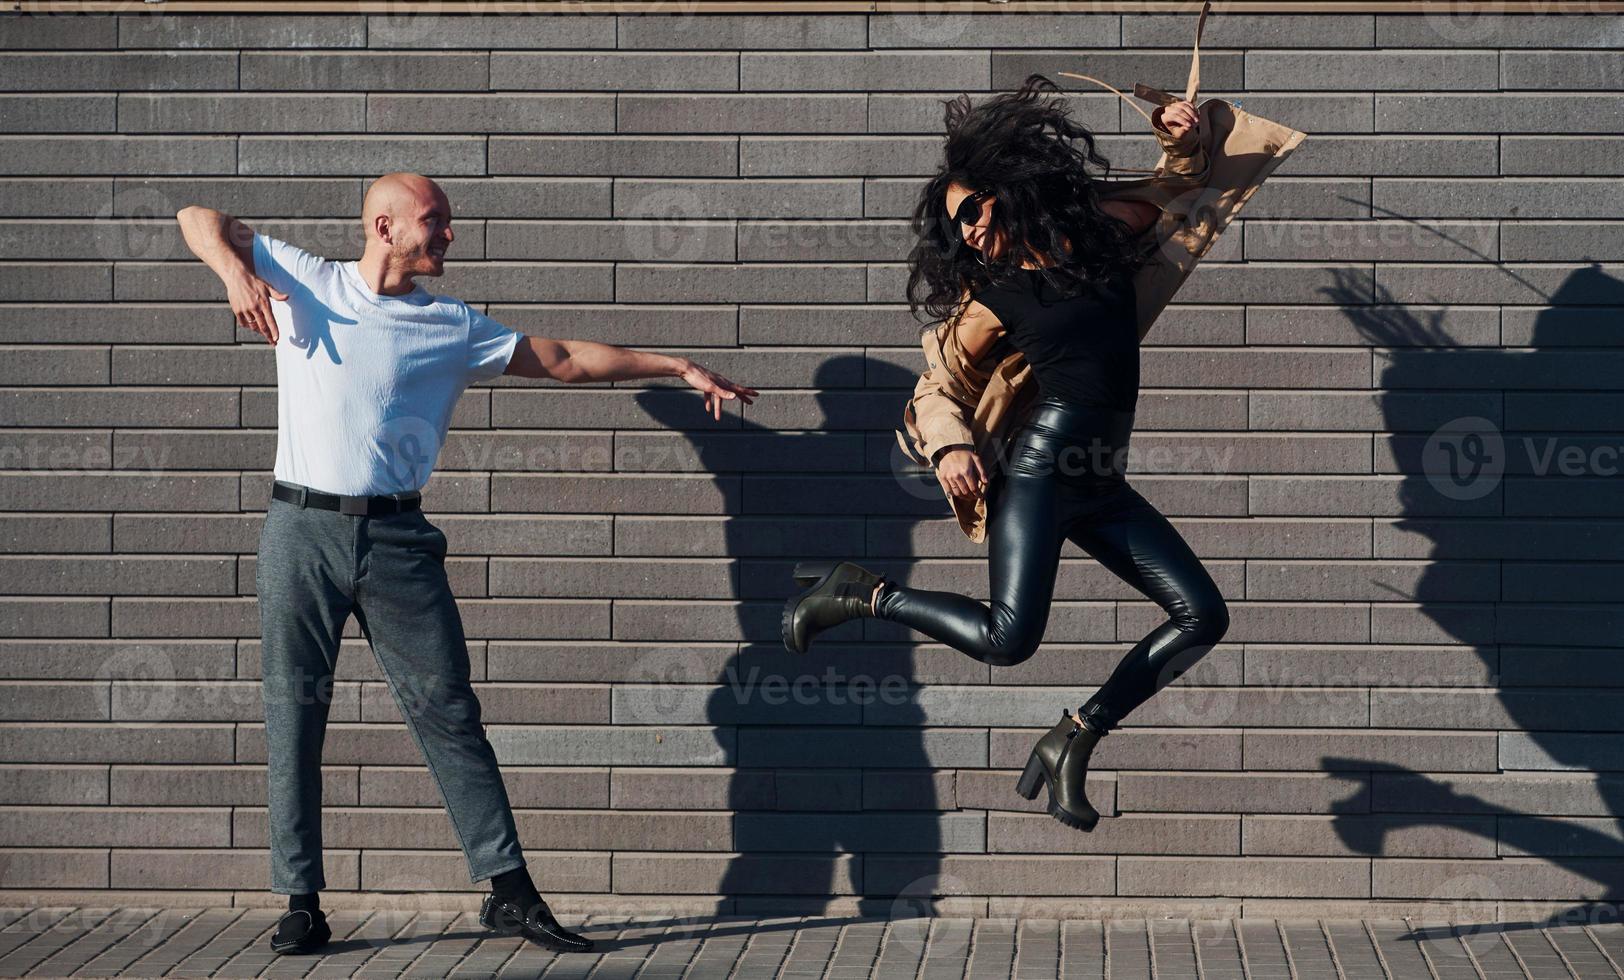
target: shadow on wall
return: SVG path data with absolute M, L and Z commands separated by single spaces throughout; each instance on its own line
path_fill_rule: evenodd
M 1536 857 L 1567 872 L 1542 887 L 1536 875 L 1518 875 L 1531 896 L 1566 901 L 1624 900 L 1624 851 L 1614 816 L 1624 811 L 1624 712 L 1624 659 L 1618 647 L 1620 579 L 1606 570 L 1624 551 L 1617 467 L 1624 399 L 1618 366 L 1617 306 L 1624 305 L 1624 283 L 1594 264 L 1573 272 L 1548 296 L 1515 269 L 1500 267 L 1519 303 L 1547 307 L 1525 315 L 1509 304 L 1502 310 L 1499 345 L 1460 346 L 1445 328 L 1443 311 L 1416 311 L 1426 301 L 1398 295 L 1359 272 L 1339 272 L 1328 294 L 1353 320 L 1365 344 L 1377 349 L 1381 424 L 1398 474 L 1396 520 L 1376 526 L 1375 559 L 1426 560 L 1413 595 L 1394 593 L 1392 600 L 1417 604 L 1434 633 L 1420 642 L 1460 644 L 1481 662 L 1462 664 L 1448 653 L 1389 691 L 1372 686 L 1372 729 L 1427 729 L 1500 729 L 1492 748 L 1500 771 L 1597 771 L 1594 782 L 1515 795 L 1550 801 L 1547 812 L 1522 813 L 1472 789 L 1478 765 L 1445 759 L 1425 767 L 1432 773 L 1461 771 L 1459 781 L 1394 764 L 1342 756 L 1322 756 L 1322 769 L 1354 776 L 1358 789 L 1334 808 L 1336 833 L 1355 853 L 1382 855 L 1388 834 L 1425 826 L 1489 842 L 1460 857 Z M 1515 900 L 1524 896 L 1496 877 L 1466 871 L 1448 876 L 1431 897 L 1446 902 Z
M 656 388 L 638 393 L 637 402 L 659 426 L 683 434 L 696 470 L 716 476 L 720 499 L 733 502 L 722 520 L 722 539 L 701 551 L 730 558 L 738 647 L 718 677 L 686 670 L 680 678 L 705 684 L 703 715 L 682 722 L 715 726 L 726 761 L 734 767 L 727 801 L 734 816 L 734 853 L 714 893 L 730 910 L 822 910 L 826 899 L 887 895 L 876 908 L 862 902 L 863 914 L 921 915 L 937 893 L 942 851 L 980 849 L 980 817 L 956 813 L 950 790 L 939 800 L 935 768 L 952 768 L 953 759 L 933 759 L 912 687 L 918 682 L 915 653 L 886 622 L 851 621 L 823 633 L 806 656 L 790 654 L 779 639 L 783 601 L 799 589 L 790 575 L 796 560 L 842 558 L 906 579 L 915 560 L 907 555 L 913 526 L 950 513 L 931 476 L 897 472 L 879 447 L 895 448 L 894 426 L 917 376 L 895 366 L 847 354 L 826 359 L 817 368 L 807 410 L 771 427 L 748 417 L 785 409 L 768 401 L 798 396 L 768 393 L 753 406 L 736 404 L 737 431 L 694 430 L 694 396 L 674 400 Z
M 889 461 L 893 421 L 916 376 L 860 357 L 833 357 L 819 365 L 812 410 L 773 427 L 751 419 L 779 406 L 741 406 L 735 432 L 693 428 L 694 401 L 651 388 L 635 396 L 651 420 L 685 438 L 694 470 L 713 475 L 726 508 L 720 544 L 732 564 L 738 646 L 720 674 L 688 669 L 675 678 L 708 692 L 667 722 L 712 725 L 731 773 L 727 804 L 735 811 L 734 850 L 714 894 L 735 911 L 820 909 L 826 897 L 885 896 L 891 915 L 923 912 L 942 887 L 941 854 L 964 850 L 953 799 L 938 799 L 932 771 L 956 765 L 937 757 L 911 693 L 923 668 L 904 630 L 868 619 L 825 632 L 806 658 L 788 654 L 778 640 L 779 615 L 797 558 L 851 558 L 903 579 L 912 572 L 913 530 L 950 512 L 928 474 L 898 474 Z M 1597 471 L 1566 472 L 1561 447 L 1608 448 L 1624 407 L 1615 362 L 1582 349 L 1614 346 L 1604 306 L 1624 305 L 1624 284 L 1595 266 L 1572 273 L 1548 298 L 1533 289 L 1525 302 L 1549 305 L 1522 330 L 1515 315 L 1503 316 L 1502 346 L 1461 346 L 1445 331 L 1444 313 L 1419 312 L 1362 273 L 1339 272 L 1328 294 L 1385 362 L 1375 389 L 1400 479 L 1396 520 L 1378 527 L 1376 557 L 1427 561 L 1412 595 L 1393 594 L 1393 601 L 1416 603 L 1442 643 L 1464 646 L 1479 663 L 1465 667 L 1447 653 L 1398 687 L 1371 680 L 1373 729 L 1425 729 L 1429 714 L 1491 718 L 1500 766 L 1515 770 L 1624 770 L 1624 735 L 1617 722 L 1624 663 L 1613 640 L 1619 587 L 1592 565 L 1624 555 L 1624 521 L 1607 521 L 1619 482 Z M 1460 856 L 1541 858 L 1596 886 L 1580 894 L 1561 882 L 1549 889 L 1561 901 L 1624 900 L 1624 863 L 1611 815 L 1624 811 L 1624 773 L 1600 773 L 1588 795 L 1552 794 L 1551 814 L 1522 813 L 1456 785 L 1452 779 L 1381 761 L 1325 755 L 1321 769 L 1351 777 L 1357 789 L 1333 809 L 1335 830 L 1356 853 L 1381 857 L 1388 834 L 1428 826 L 1483 837 L 1490 847 Z M 1448 902 L 1518 898 L 1489 876 L 1463 872 L 1428 897 Z M 1559 816 L 1588 812 L 1606 826 Z M 714 540 L 694 554 L 717 554 Z

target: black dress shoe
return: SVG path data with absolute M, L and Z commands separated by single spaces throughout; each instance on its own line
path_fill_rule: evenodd
M 587 952 L 594 948 L 594 941 L 568 931 L 557 921 L 544 901 L 538 898 L 527 911 L 521 900 L 498 897 L 493 894 L 486 896 L 481 907 L 479 921 L 489 928 L 504 935 L 519 935 L 545 948 L 560 952 Z
M 884 578 L 851 562 L 801 562 L 794 567 L 793 576 L 797 583 L 809 588 L 786 601 L 781 619 L 781 637 L 786 648 L 793 653 L 805 653 L 811 641 L 818 633 L 849 620 L 872 615 L 873 592 Z
M 278 954 L 303 954 L 313 952 L 326 944 L 331 937 L 331 931 L 324 914 L 321 910 L 308 911 L 300 909 L 287 911 L 281 918 L 270 942 L 271 949 Z
M 1087 832 L 1095 828 L 1100 815 L 1085 797 L 1084 786 L 1090 757 L 1096 744 L 1106 733 L 1086 726 L 1079 726 L 1067 709 L 1062 709 L 1062 719 L 1037 743 L 1017 784 L 1017 792 L 1027 800 L 1035 799 L 1041 785 L 1046 785 L 1049 792 L 1048 813 L 1063 824 Z

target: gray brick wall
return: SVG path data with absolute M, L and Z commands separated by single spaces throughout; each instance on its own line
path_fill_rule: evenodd
M 260 340 L 233 327 L 219 283 L 183 250 L 170 215 L 202 202 L 337 258 L 358 254 L 356 215 L 366 178 L 397 168 L 441 177 L 458 211 L 456 260 L 439 286 L 530 332 L 683 352 L 763 392 L 715 423 L 675 381 L 568 386 L 500 378 L 466 393 L 426 501 L 450 539 L 478 688 L 541 888 L 563 908 L 879 909 L 926 901 L 981 912 L 1242 909 L 1405 910 L 1460 896 L 1519 906 L 1624 895 L 1624 618 L 1621 359 L 1624 16 L 1213 15 L 1204 47 L 1204 89 L 1311 135 L 1248 207 L 1146 342 L 1135 482 L 1183 531 L 1231 601 L 1228 638 L 1102 745 L 1088 789 L 1108 818 L 1089 836 L 1062 827 L 1012 792 L 1016 769 L 1060 706 L 1079 704 L 1162 613 L 1068 543 L 1044 650 L 1020 667 L 989 668 L 889 623 L 848 623 L 801 659 L 778 646 L 775 623 L 795 559 L 850 556 L 916 584 L 987 596 L 985 550 L 962 539 L 934 485 L 897 464 L 891 429 L 923 360 L 901 294 L 907 213 L 939 150 L 940 100 L 1067 69 L 1181 90 L 1194 19 L 1160 14 L 947 12 L 936 16 L 863 14 L 486 16 L 234 15 L 0 17 L 0 889 L 5 905 L 263 899 L 266 829 L 253 554 L 274 455 L 274 368 Z M 469 890 L 454 834 L 355 623 L 347 631 L 326 751 L 328 873 L 336 891 L 396 892 L 407 903 Z M 1109 94 L 1083 87 L 1072 103 L 1122 166 L 1155 161 L 1142 120 Z M 1480 456 L 1482 436 L 1500 464 L 1459 483 Z

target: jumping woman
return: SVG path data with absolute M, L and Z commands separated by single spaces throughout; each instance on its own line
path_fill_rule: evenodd
M 1126 479 L 1126 461 L 1139 387 L 1139 335 L 1132 277 L 1156 245 L 1143 234 L 1160 213 L 1153 204 L 1101 198 L 1106 183 L 1089 169 L 1110 170 L 1091 133 L 1072 119 L 1049 79 L 1034 74 L 1015 92 L 996 95 L 973 109 L 967 95 L 947 102 L 944 163 L 915 206 L 914 225 L 921 239 L 910 255 L 909 309 L 925 308 L 937 324 L 956 318 L 957 340 L 974 363 L 1005 342 L 1025 357 L 1039 388 L 1030 411 L 1013 423 L 1007 456 L 990 474 L 973 445 L 943 446 L 930 460 L 945 491 L 959 499 L 985 494 L 991 605 L 957 593 L 909 588 L 851 562 L 802 563 L 795 572 L 805 591 L 787 601 L 783 617 L 784 643 L 802 653 L 817 633 L 853 618 L 872 617 L 900 623 L 989 665 L 1011 666 L 1033 657 L 1046 629 L 1062 543 L 1067 538 L 1165 610 L 1169 617 L 1128 651 L 1104 685 L 1073 716 L 1063 707 L 1061 721 L 1036 744 L 1016 788 L 1028 800 L 1046 785 L 1051 815 L 1070 827 L 1092 831 L 1100 816 L 1083 793 L 1089 759 L 1098 740 L 1217 644 L 1228 628 L 1227 604 L 1211 577 L 1179 533 Z M 1180 143 L 1199 131 L 1200 115 L 1188 100 L 1160 106 L 1152 124 Z

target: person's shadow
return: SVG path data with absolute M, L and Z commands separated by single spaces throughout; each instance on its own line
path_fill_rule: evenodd
M 864 915 L 916 915 L 930 911 L 943 851 L 980 851 L 985 827 L 979 814 L 955 813 L 950 769 L 972 763 L 952 756 L 964 746 L 932 744 L 914 695 L 924 658 L 908 642 L 910 631 L 871 619 L 847 622 L 820 634 L 807 655 L 793 655 L 782 646 L 779 623 L 785 599 L 804 588 L 791 575 L 799 561 L 848 559 L 905 581 L 915 562 L 910 548 L 913 529 L 951 512 L 930 474 L 898 470 L 895 430 L 917 375 L 859 355 L 838 355 L 820 362 L 810 392 L 764 392 L 750 405 L 727 401 L 722 424 L 695 412 L 700 395 L 649 387 L 634 397 L 654 424 L 683 436 L 690 467 L 713 475 L 725 502 L 720 545 L 731 566 L 734 609 L 733 637 L 739 643 L 720 674 L 674 658 L 647 672 L 649 680 L 708 684 L 702 718 L 680 720 L 714 726 L 730 775 L 727 806 L 734 811 L 734 847 L 715 893 L 730 913 L 823 914 L 844 903 Z M 674 687 L 667 692 L 672 711 L 694 702 Z
M 1396 520 L 1376 520 L 1374 558 L 1425 561 L 1411 595 L 1388 587 L 1392 600 L 1414 603 L 1427 629 L 1395 623 L 1389 639 L 1372 633 L 1372 642 L 1456 644 L 1462 657 L 1431 650 L 1432 664 L 1400 679 L 1354 678 L 1371 689 L 1373 729 L 1430 729 L 1463 740 L 1420 771 L 1394 763 L 1340 755 L 1321 756 L 1321 767 L 1354 783 L 1353 793 L 1334 805 L 1333 827 L 1347 848 L 1380 857 L 1391 835 L 1419 827 L 1456 836 L 1457 855 L 1486 861 L 1537 858 L 1565 871 L 1529 898 L 1576 902 L 1549 920 L 1599 914 L 1583 903 L 1624 901 L 1624 850 L 1614 817 L 1624 810 L 1624 774 L 1540 788 L 1538 777 L 1624 767 L 1624 737 L 1618 725 L 1624 662 L 1618 655 L 1617 579 L 1606 567 L 1624 548 L 1616 472 L 1624 402 L 1610 350 L 1619 346 L 1615 308 L 1624 303 L 1624 283 L 1593 263 L 1549 289 L 1514 269 L 1499 268 L 1493 286 L 1498 320 L 1473 320 L 1472 309 L 1417 310 L 1436 298 L 1394 292 L 1361 272 L 1339 271 L 1327 292 L 1377 354 L 1380 418 L 1399 480 Z M 1417 897 L 1464 907 L 1522 899 L 1513 883 L 1542 877 L 1461 869 Z M 1494 788 L 1495 773 L 1524 770 L 1530 779 L 1519 787 Z M 1521 812 L 1506 800 L 1550 800 L 1541 812 Z M 1459 329 L 1444 323 L 1446 315 L 1463 316 Z M 1511 304 L 1543 304 L 1537 314 Z M 1430 853 L 1437 841 L 1417 835 Z M 1458 344 L 1452 328 L 1471 332 Z
M 287 293 L 291 320 L 290 342 L 294 347 L 304 351 L 307 360 L 314 357 L 319 348 L 334 365 L 343 363 L 333 336 L 332 327 L 356 325 L 356 320 L 341 316 L 316 297 L 309 287 L 300 282 L 292 282 Z

